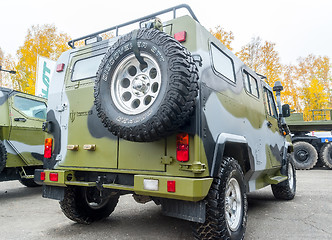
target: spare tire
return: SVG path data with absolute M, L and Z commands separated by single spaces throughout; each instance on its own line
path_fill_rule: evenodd
M 185 124 L 193 111 L 198 90 L 198 71 L 192 56 L 183 45 L 167 34 L 155 29 L 139 29 L 121 37 L 107 52 L 98 70 L 94 91 L 96 109 L 99 117 L 106 128 L 115 135 L 130 141 L 140 142 L 153 141 L 171 134 L 181 126 Z M 139 60 L 139 55 L 145 61 Z
M 317 152 L 314 146 L 313 146 L 309 143 L 301 141 L 294 143 L 294 151 L 292 155 L 295 168 L 301 170 L 305 170 L 313 168 L 317 162 L 318 156 Z
M 0 173 L 2 172 L 6 165 L 7 156 L 7 152 L 5 147 L 2 141 L 0 139 Z

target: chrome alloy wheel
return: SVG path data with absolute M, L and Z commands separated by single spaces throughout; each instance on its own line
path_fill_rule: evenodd
M 143 53 L 141 55 L 147 64 L 146 66 L 139 63 L 134 54 L 129 55 L 121 61 L 115 70 L 112 78 L 111 87 L 111 97 L 115 105 L 120 111 L 129 115 L 136 115 L 141 113 L 148 109 L 155 101 L 160 91 L 161 83 L 161 74 L 159 66 L 153 57 L 147 54 Z
M 288 179 L 289 187 L 293 192 L 294 190 L 294 175 L 293 168 L 291 163 L 288 163 Z
M 226 221 L 229 227 L 232 231 L 236 231 L 239 227 L 241 222 L 242 214 L 242 206 L 243 208 L 242 202 L 240 186 L 238 182 L 235 178 L 231 178 L 228 183 L 227 186 L 225 198 L 225 209 Z

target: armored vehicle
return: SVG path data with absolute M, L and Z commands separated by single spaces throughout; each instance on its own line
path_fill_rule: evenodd
M 131 193 L 137 202 L 144 203 L 151 200 L 160 205 L 164 214 L 194 222 L 194 236 L 198 239 L 242 239 L 245 233 L 247 218 L 247 202 L 246 193 L 271 185 L 276 198 L 291 199 L 295 196 L 296 183 L 293 165 L 288 156 L 292 149 L 291 139 L 283 117 L 289 115 L 287 104 L 282 108 L 280 103 L 278 113 L 272 90 L 257 74 L 245 65 L 205 28 L 201 26 L 191 9 L 185 4 L 163 11 L 80 38 L 70 41 L 72 49 L 62 54 L 58 60 L 56 70 L 50 85 L 47 118 L 45 125 L 48 136 L 45 141 L 44 169 L 35 170 L 35 180 L 43 184 L 43 197 L 60 200 L 61 209 L 68 218 L 79 223 L 88 223 L 108 217 L 114 210 L 121 195 Z M 139 28 L 121 36 L 117 32 L 130 24 L 138 24 Z M 111 30 L 116 30 L 116 37 L 102 41 L 98 35 Z M 174 18 L 163 22 L 157 17 L 173 11 Z M 179 8 L 186 8 L 191 16 L 176 17 Z M 280 99 L 281 84 L 277 83 L 274 88 Z M 75 48 L 75 42 L 86 41 L 86 46 Z
M 33 179 L 34 169 L 43 167 L 43 154 L 45 134 L 42 130 L 42 125 L 46 118 L 46 99 L 5 88 L 0 88 L 0 181 L 14 180 L 18 180 L 24 185 L 28 187 L 38 186 Z
M 313 168 L 315 166 L 325 166 L 328 168 L 332 169 L 332 138 L 331 134 L 332 128 L 332 109 L 316 109 L 312 111 L 312 121 L 304 121 L 303 117 L 303 113 L 294 113 L 287 119 L 287 123 L 292 134 L 292 141 L 294 144 L 294 153 L 292 154 L 294 162 L 295 168 L 298 169 L 305 170 Z

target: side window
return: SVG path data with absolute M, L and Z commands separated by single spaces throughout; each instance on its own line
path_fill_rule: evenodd
M 247 91 L 248 92 L 258 98 L 259 96 L 258 83 L 256 79 L 248 73 L 245 71 L 243 71 L 244 83 L 244 85 Z
M 264 100 L 267 113 L 271 116 L 275 118 L 277 118 L 277 111 L 274 99 L 273 93 L 269 90 L 266 88 L 264 88 Z
M 38 100 L 29 99 L 19 96 L 15 96 L 14 99 L 14 105 L 16 108 L 27 116 L 30 117 L 42 119 L 46 119 L 46 105 L 44 102 L 36 101 Z
M 235 79 L 235 74 L 233 60 L 228 56 L 221 50 L 211 43 L 211 49 L 213 64 L 214 69 L 219 73 L 231 81 L 233 82 L 237 81 Z
M 76 81 L 90 78 L 96 76 L 97 71 L 102 59 L 103 59 L 104 55 L 99 55 L 79 60 L 75 62 L 73 69 L 72 77 L 71 79 L 72 81 Z

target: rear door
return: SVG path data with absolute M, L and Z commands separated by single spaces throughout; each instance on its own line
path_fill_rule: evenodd
M 68 104 L 66 111 L 69 111 L 68 119 L 62 119 L 61 125 L 65 125 L 67 133 L 68 140 L 66 148 L 68 149 L 65 157 L 59 166 L 89 168 L 117 168 L 118 142 L 118 138 L 111 134 L 103 125 L 98 117 L 94 104 L 94 87 L 97 71 L 106 51 L 109 47 L 106 41 L 98 44 L 84 47 L 71 52 L 69 58 L 69 71 L 66 72 L 64 94 Z
M 42 165 L 43 153 L 44 137 L 44 133 L 42 130 L 42 125 L 46 118 L 46 100 L 30 95 L 19 93 L 10 97 L 9 102 L 10 108 L 9 112 L 11 125 L 8 142 L 13 148 L 22 158 L 24 162 L 28 165 Z

